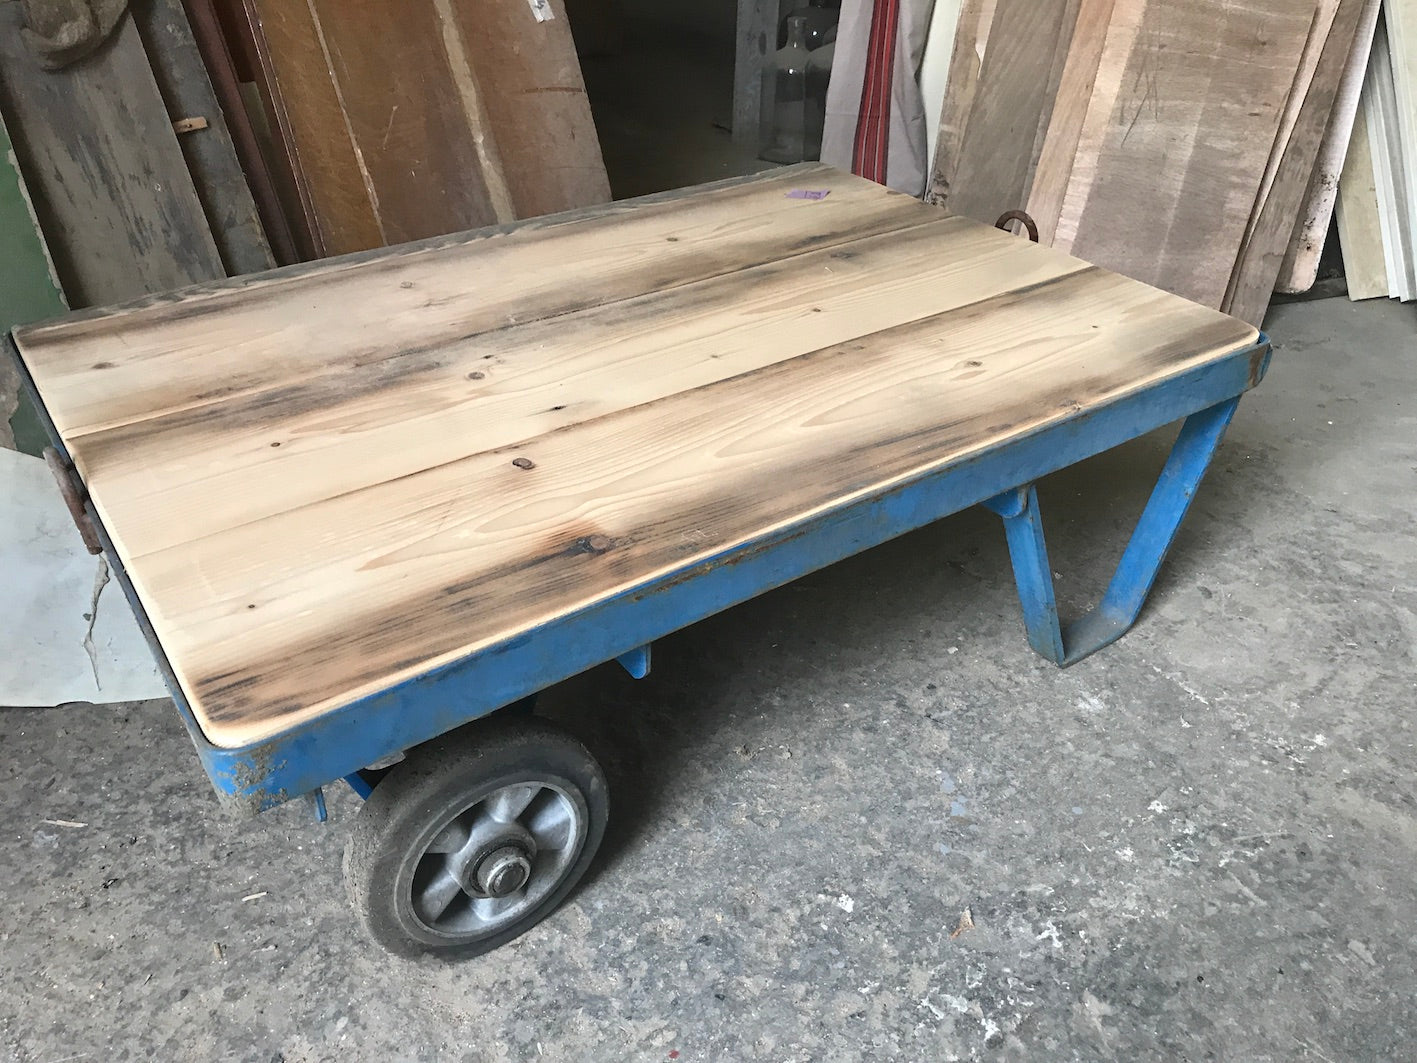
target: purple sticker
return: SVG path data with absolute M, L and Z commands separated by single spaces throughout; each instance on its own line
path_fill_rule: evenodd
M 817 201 L 826 198 L 831 190 L 795 189 L 786 193 L 786 197 L 796 199 Z

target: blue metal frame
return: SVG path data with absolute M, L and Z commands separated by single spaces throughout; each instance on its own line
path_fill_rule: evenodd
M 1269 363 L 1269 342 L 1263 335 L 1258 342 L 1204 365 L 1037 429 L 967 458 L 720 553 L 471 655 L 242 748 L 222 748 L 209 743 L 187 704 L 116 552 L 91 504 L 88 508 L 114 571 L 160 664 L 202 763 L 223 802 L 256 812 L 343 778 L 366 793 L 370 781 L 357 773 L 364 767 L 497 710 L 607 661 L 619 661 L 633 676 L 647 673 L 652 641 L 811 572 L 976 504 L 991 502 L 1004 512 L 1031 644 L 1051 660 L 1071 664 L 1067 646 L 1096 648 L 1116 638 L 1134 618 L 1239 395 L 1260 381 Z M 1060 632 L 1034 492 L 1029 485 L 1000 493 L 1001 485 L 1023 485 L 1184 417 L 1190 418 L 1103 603 L 1090 617 Z M 22 378 L 37 400 L 27 369 L 16 355 Z M 56 446 L 64 453 L 62 440 L 47 422 Z
M 1065 668 L 1118 639 L 1135 622 L 1200 483 L 1239 403 L 1237 396 L 1188 416 L 1100 604 L 1082 617 L 1064 627 L 1060 622 L 1036 489 L 1032 483 L 1011 490 L 986 501 L 985 505 L 1003 518 L 1029 643 L 1042 656 Z

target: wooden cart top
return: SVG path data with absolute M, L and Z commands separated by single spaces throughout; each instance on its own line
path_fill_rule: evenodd
M 731 547 L 1155 383 L 1256 341 L 1257 330 L 1229 317 L 823 166 L 810 166 L 255 276 L 16 330 L 16 344 L 118 550 L 200 726 L 214 745 L 240 747 Z

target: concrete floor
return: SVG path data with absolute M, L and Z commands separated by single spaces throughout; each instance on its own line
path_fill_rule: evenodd
M 1417 556 L 1413 540 L 1417 454 L 1417 316 L 1411 307 L 1335 300 L 1279 307 L 1270 326 L 1279 348 L 1268 381 L 1245 402 L 1140 625 L 1117 645 L 1065 672 L 1036 659 L 1024 644 L 997 519 L 967 512 L 691 629 L 656 647 L 655 675 L 638 684 L 609 668 L 553 692 L 550 709 L 588 738 L 612 774 L 614 822 L 600 862 L 564 910 L 498 954 L 460 966 L 389 960 L 359 938 L 344 904 L 338 857 L 357 802 L 340 793 L 323 828 L 294 804 L 247 822 L 220 815 L 170 705 L 0 711 L 0 1044 L 10 1060 L 734 1060 L 977 1059 L 1398 1060 L 1417 1054 L 1417 800 L 1413 789 Z M 1148 438 L 1043 485 L 1064 601 L 1075 607 L 1103 578 L 1165 452 L 1165 438 Z

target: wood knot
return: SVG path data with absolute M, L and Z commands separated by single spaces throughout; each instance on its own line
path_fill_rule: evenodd
M 524 457 L 519 457 L 512 460 L 512 465 L 520 469 L 527 470 L 535 468 L 535 464 L 531 459 Z
M 575 545 L 579 552 L 598 555 L 609 551 L 614 545 L 614 540 L 602 534 L 593 534 L 577 539 Z

